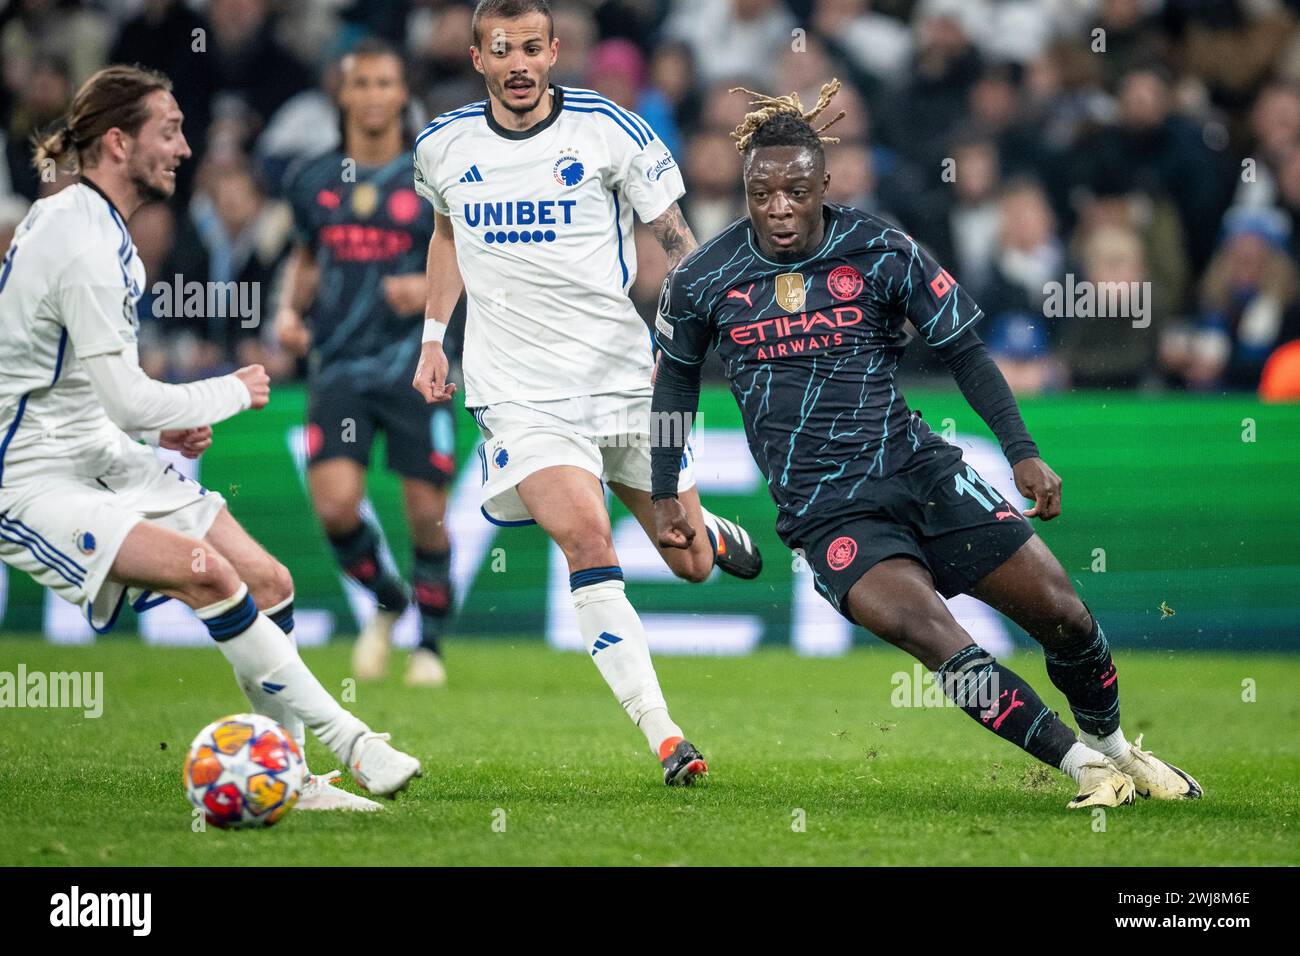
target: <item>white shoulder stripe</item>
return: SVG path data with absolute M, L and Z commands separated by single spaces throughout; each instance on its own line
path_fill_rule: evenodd
M 634 125 L 648 140 L 655 138 L 655 133 L 648 123 L 638 114 L 622 107 L 613 101 L 595 91 L 579 89 L 564 88 L 566 102 L 572 97 L 578 103 L 590 103 L 595 102 L 612 108 Z
M 458 119 L 483 114 L 487 101 L 483 100 L 440 115 L 428 124 L 416 137 L 415 145 L 418 146 L 429 135 L 443 128 Z

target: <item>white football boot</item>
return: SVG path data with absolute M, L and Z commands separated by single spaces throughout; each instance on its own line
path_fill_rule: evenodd
M 439 656 L 427 648 L 420 647 L 415 649 L 410 656 L 404 681 L 406 685 L 416 687 L 429 687 L 436 688 L 445 686 L 447 681 L 446 670 Z
M 371 793 L 381 796 L 391 796 L 407 787 L 411 779 L 422 775 L 421 765 L 417 759 L 394 748 L 388 743 L 391 734 L 368 732 L 360 736 L 352 748 L 350 768 L 358 784 Z
M 372 812 L 382 810 L 382 805 L 377 802 L 342 789 L 336 783 L 341 774 L 337 769 L 322 775 L 310 773 L 294 807 L 299 810 L 318 811 L 340 810 L 358 812 Z
M 1143 735 L 1139 734 L 1135 742 L 1129 745 L 1128 752 L 1114 761 L 1121 771 L 1131 776 L 1137 793 L 1144 798 L 1167 800 L 1192 799 L 1201 798 L 1203 791 L 1197 781 L 1184 771 L 1155 756 L 1150 752 L 1141 750 Z
M 1081 765 L 1081 780 L 1078 794 L 1067 803 L 1067 808 L 1075 809 L 1095 806 L 1110 807 L 1131 804 L 1135 801 L 1135 788 L 1132 778 L 1121 770 L 1108 758 L 1104 758 L 1099 762 L 1092 762 Z
M 366 625 L 355 642 L 352 654 L 352 665 L 355 676 L 360 680 L 378 680 L 386 675 L 391 648 L 391 634 L 400 614 L 380 608 Z

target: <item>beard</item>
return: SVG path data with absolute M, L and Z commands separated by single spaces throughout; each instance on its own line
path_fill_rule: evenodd
M 175 191 L 175 180 L 164 180 L 161 184 L 154 182 L 141 173 L 132 173 L 131 182 L 144 202 L 164 201 L 171 198 Z
M 493 93 L 498 101 L 510 111 L 517 114 L 527 114 L 536 108 L 546 88 L 546 83 L 536 83 L 535 87 L 536 95 L 531 102 L 524 104 L 511 103 L 507 98 L 505 82 L 497 81 L 491 84 Z
M 167 200 L 174 194 L 176 187 L 176 178 L 166 178 L 161 167 L 155 167 L 153 172 L 144 160 L 146 158 L 137 151 L 128 159 L 127 172 L 130 181 L 143 202 L 151 202 Z
M 139 191 L 141 199 L 148 203 L 160 203 L 165 199 L 170 199 L 175 191 L 175 182 L 168 182 L 163 187 L 144 179 L 134 179 L 135 189 Z

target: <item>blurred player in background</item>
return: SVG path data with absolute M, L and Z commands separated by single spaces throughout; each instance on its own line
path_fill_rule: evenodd
M 379 607 L 354 645 L 353 666 L 358 679 L 377 679 L 386 673 L 394 624 L 406 608 L 413 590 L 420 617 L 420 644 L 410 657 L 404 680 L 414 686 L 440 686 L 446 682 L 440 642 L 452 607 L 449 536 L 445 525 L 446 487 L 454 474 L 453 414 L 449 407 L 429 407 L 408 387 L 418 359 L 426 285 L 423 264 L 433 226 L 432 213 L 412 189 L 412 158 L 403 122 L 408 94 L 401 57 L 378 41 L 365 39 L 342 60 L 339 99 L 343 148 L 306 162 L 291 178 L 287 189 L 296 228 L 295 246 L 286 267 L 276 329 L 280 342 L 295 353 L 310 355 L 307 439 L 308 481 L 312 502 L 342 570 L 373 593 Z M 387 466 L 399 476 L 413 545 L 412 590 L 393 567 L 377 524 L 361 511 L 372 442 L 379 431 L 385 434 Z
M 972 327 L 983 314 L 963 288 L 908 235 L 880 218 L 823 200 L 828 181 L 821 130 L 811 126 L 839 88 L 833 80 L 806 114 L 797 96 L 761 97 L 734 134 L 742 154 L 749 214 L 699 249 L 667 278 L 656 326 L 662 351 L 654 398 L 655 411 L 679 418 L 697 411 L 701 364 L 715 344 L 723 359 L 753 453 L 778 509 L 777 531 L 788 545 L 805 553 L 819 592 L 846 617 L 914 656 L 935 673 L 948 697 L 986 728 L 1071 777 L 1080 786 L 1070 808 L 1131 803 L 1135 794 L 1163 799 L 1198 798 L 1202 789 L 1189 775 L 1127 741 L 1120 727 L 1117 673 L 1105 635 L 1053 555 L 1024 518 L 1052 519 L 1061 512 L 1061 480 L 1040 458 L 1009 388 Z M 907 340 L 906 321 L 940 356 L 969 403 L 996 435 L 1021 492 L 1036 503 L 1023 515 L 906 405 L 894 376 Z M 1082 732 L 1082 740 L 1014 673 L 979 647 L 954 619 L 939 596 L 969 593 L 1012 619 L 1044 646 L 1049 677 L 1066 698 Z M 678 499 L 674 444 L 666 440 L 653 449 L 655 514 L 660 545 L 690 548 L 695 529 Z
M 472 63 L 487 83 L 488 99 L 442 114 L 416 140 L 416 186 L 435 208 L 436 229 L 428 248 L 429 299 L 423 352 L 413 384 L 429 402 L 445 401 L 454 393 L 441 341 L 463 286 L 468 300 L 464 358 L 466 402 L 484 434 L 482 501 L 485 515 L 500 524 L 539 523 L 566 555 L 579 628 L 595 665 L 663 765 L 666 784 L 686 784 L 708 771 L 704 759 L 671 719 L 653 667 L 643 626 L 625 594 L 602 485 L 603 480 L 654 538 L 648 461 L 652 354 L 650 335 L 627 295 L 637 270 L 632 239 L 632 214 L 647 222 L 674 266 L 696 243 L 676 203 L 685 191 L 672 155 L 644 120 L 594 92 L 549 85 L 559 46 L 548 5 L 542 0 L 482 0 L 474 13 Z M 744 530 L 701 509 L 687 449 L 677 457 L 683 507 L 692 526 L 702 531 L 688 550 L 660 549 L 675 574 L 702 582 L 714 567 L 748 579 L 761 570 L 761 558 Z
M 156 455 L 143 441 L 196 458 L 212 443 L 211 425 L 269 401 L 269 379 L 260 365 L 185 385 L 163 384 L 146 377 L 139 365 L 137 308 L 147 276 L 125 224 L 141 205 L 173 196 L 178 165 L 191 155 L 168 77 L 136 67 L 112 66 L 93 74 L 77 93 L 68 116 L 38 144 L 35 163 L 82 171 L 81 182 L 32 205 L 0 267 L 0 558 L 84 610 L 96 631 L 109 630 L 128 596 L 138 612 L 173 597 L 193 608 L 233 669 L 254 710 L 279 722 L 302 744 L 305 724 L 375 794 L 393 794 L 421 772 L 418 760 L 396 750 L 332 698 L 303 663 L 293 641 L 293 582 L 288 570 L 257 544 L 230 514 L 221 495 L 199 486 Z M 378 809 L 378 804 L 329 785 L 338 772 L 310 778 L 297 807 L 308 809 Z

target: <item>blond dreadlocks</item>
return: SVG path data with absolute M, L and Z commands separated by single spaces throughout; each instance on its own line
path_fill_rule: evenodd
M 785 96 L 769 96 L 741 87 L 730 88 L 729 93 L 744 92 L 755 98 L 750 102 L 756 109 L 748 113 L 741 124 L 731 133 L 738 151 L 744 153 L 753 145 L 801 145 L 814 146 L 820 152 L 822 143 L 838 143 L 839 138 L 820 135 L 845 116 L 846 112 L 842 110 L 833 118 L 818 129 L 813 128 L 813 121 L 827 109 L 841 85 L 837 77 L 821 87 L 815 107 L 805 112 L 797 91 Z M 776 134 L 770 137 L 766 135 L 758 137 L 764 142 L 754 143 L 754 137 L 760 131 Z

